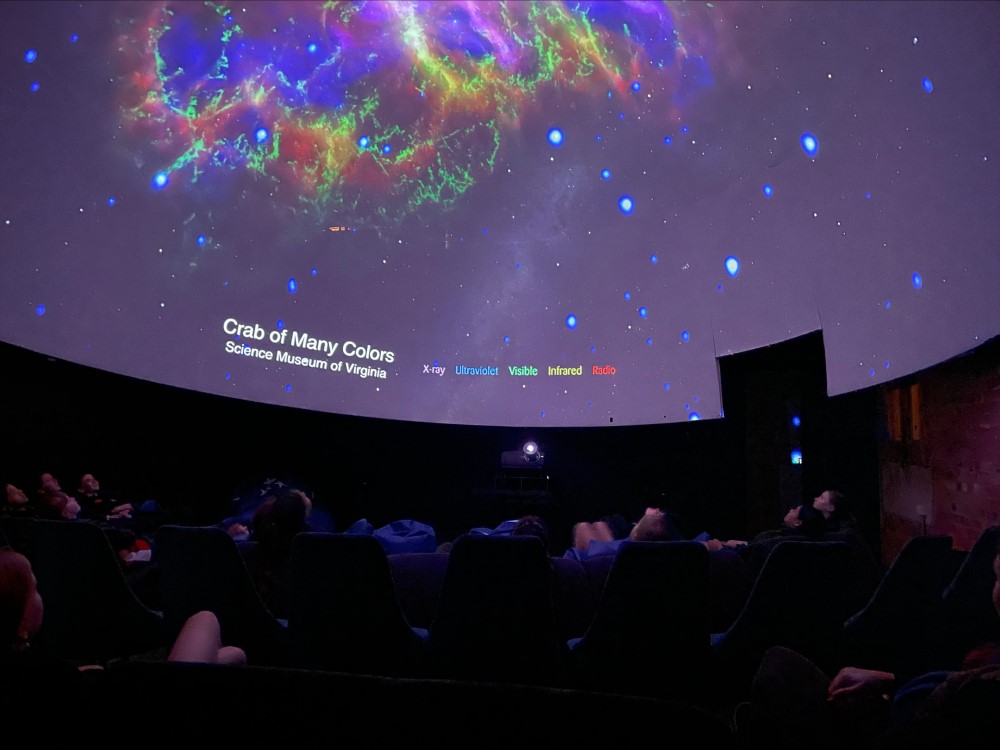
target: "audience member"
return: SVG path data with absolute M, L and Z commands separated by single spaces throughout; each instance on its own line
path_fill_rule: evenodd
M 853 512 L 852 505 L 848 498 L 841 492 L 834 490 L 825 490 L 813 499 L 812 507 L 821 512 L 826 522 L 826 530 L 831 532 L 846 531 L 857 531 L 857 521 Z
M 147 499 L 136 505 L 131 502 L 117 499 L 114 493 L 109 493 L 98 481 L 92 473 L 82 475 L 77 496 L 81 506 L 81 517 L 132 530 L 138 536 L 143 537 L 146 543 L 150 542 L 154 533 L 159 526 L 170 521 L 170 515 L 156 500 Z
M 312 502 L 303 491 L 296 489 L 286 489 L 276 494 L 268 496 L 256 511 L 251 522 L 250 540 L 256 543 L 255 556 L 255 580 L 262 599 L 274 615 L 279 618 L 288 618 L 290 590 L 290 557 L 293 540 L 297 534 L 313 530 L 307 521 Z
M 45 500 L 46 497 L 62 490 L 61 485 L 52 473 L 44 472 L 39 475 L 39 486 L 36 492 L 40 502 Z
M 0 548 L 0 636 L 4 644 L 0 656 L 0 666 L 7 667 L 22 665 L 32 668 L 42 665 L 56 666 L 67 671 L 77 670 L 84 671 L 101 667 L 103 665 L 77 665 L 50 657 L 33 649 L 31 641 L 43 624 L 44 606 L 30 562 L 24 555 L 9 548 Z M 222 645 L 219 622 L 212 612 L 202 611 L 193 615 L 187 620 L 168 653 L 168 661 L 200 662 L 237 665 L 246 663 L 246 655 L 240 648 Z
M 777 648 L 767 651 L 755 678 L 750 702 L 743 709 L 742 729 L 752 747 L 765 742 L 769 747 L 804 746 L 821 742 L 823 747 L 940 747 L 942 742 L 957 739 L 955 732 L 996 724 L 996 701 L 1000 693 L 1000 644 L 988 643 L 974 649 L 951 669 L 927 673 L 900 684 L 892 672 L 846 666 L 831 679 L 810 661 L 791 649 Z M 993 605 L 1000 617 L 1000 546 L 994 559 Z
M 582 522 L 575 525 L 573 531 L 572 547 L 565 552 L 563 556 L 579 559 L 615 554 L 626 541 L 681 541 L 683 537 L 674 524 L 668 512 L 658 508 L 648 507 L 641 518 L 630 528 L 625 537 L 616 537 L 615 519 L 607 517 L 596 522 Z M 619 529 L 617 533 L 621 533 L 621 525 L 617 524 Z
M 78 520 L 81 510 L 80 505 L 74 497 L 59 489 L 48 488 L 42 495 L 38 511 L 38 516 L 43 519 L 54 520 Z
M 820 538 L 828 529 L 827 522 L 823 513 L 809 504 L 802 504 L 790 508 L 784 517 L 781 527 L 761 532 L 749 541 L 732 539 L 724 541 L 713 538 L 701 541 L 711 551 L 717 551 L 725 548 L 736 549 L 743 552 L 756 543 L 780 537 L 797 537 Z
M 103 491 L 98 481 L 93 474 L 87 473 L 81 477 L 79 489 L 77 491 L 77 498 L 81 508 L 81 517 L 93 520 L 110 520 L 123 518 L 128 519 L 133 517 L 133 507 L 131 503 L 118 501 L 110 497 Z
M 328 509 L 317 504 L 311 490 L 300 481 L 288 478 L 269 477 L 243 491 L 231 501 L 233 513 L 222 520 L 218 525 L 238 541 L 245 541 L 251 538 L 254 516 L 258 509 L 268 498 L 293 489 L 301 492 L 307 502 L 307 514 L 311 531 L 335 532 L 334 519 Z
M 15 485 L 8 483 L 5 487 L 5 501 L 0 512 L 4 517 L 15 518 L 30 518 L 37 514 L 37 507 L 29 499 L 25 492 Z

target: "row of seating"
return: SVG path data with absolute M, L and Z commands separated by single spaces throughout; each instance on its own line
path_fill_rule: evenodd
M 153 550 L 159 576 L 160 611 L 144 605 L 130 588 L 104 534 L 95 525 L 34 520 L 27 545 L 47 611 L 38 643 L 67 658 L 104 661 L 165 646 L 192 612 L 209 608 L 219 616 L 225 642 L 245 648 L 252 664 L 372 674 L 550 684 L 702 702 L 743 692 L 765 648 L 776 644 L 794 648 L 831 671 L 844 662 L 906 673 L 942 658 L 943 649 L 929 647 L 945 626 L 962 623 L 962 643 L 947 642 L 951 650 L 999 635 L 1000 623 L 979 602 L 989 606 L 993 559 L 1000 525 L 986 531 L 955 572 L 950 536 L 913 538 L 890 566 L 862 610 L 852 610 L 851 550 L 846 542 L 784 541 L 770 549 L 731 623 L 716 631 L 707 604 L 719 582 L 719 558 L 695 542 L 630 543 L 615 557 L 583 561 L 551 557 L 531 538 L 466 536 L 457 540 L 450 553 L 388 555 L 372 537 L 312 533 L 298 535 L 293 546 L 293 607 L 287 622 L 276 619 L 261 602 L 238 544 L 217 528 L 164 526 L 157 533 Z

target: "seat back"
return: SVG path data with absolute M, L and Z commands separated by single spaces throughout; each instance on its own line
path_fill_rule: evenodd
M 412 553 L 390 554 L 388 558 L 396 592 L 407 620 L 412 626 L 429 629 L 437 609 L 444 578 L 449 559 L 448 553 Z
M 985 643 L 1000 643 L 1000 618 L 992 602 L 992 591 L 995 581 L 993 565 L 1000 543 L 1000 524 L 985 528 L 966 555 L 957 571 L 942 593 L 942 618 L 938 638 L 940 652 L 944 663 L 958 663 L 967 652 Z
M 849 551 L 845 542 L 784 541 L 775 545 L 765 561 L 738 616 L 726 631 L 712 636 L 713 659 L 722 672 L 730 676 L 733 689 L 741 690 L 747 687 L 766 650 L 774 646 L 782 646 L 795 650 L 832 674 L 841 666 L 842 627 L 846 612 L 846 591 L 849 566 Z
M 851 554 L 847 607 L 849 614 L 854 614 L 868 602 L 883 577 L 885 569 L 865 538 L 854 529 L 828 533 L 822 538 L 826 541 L 843 541 L 847 543 Z
M 858 532 L 851 530 L 829 532 L 820 536 L 788 535 L 773 537 L 752 543 L 747 559 L 747 564 L 750 575 L 756 578 L 770 553 L 776 546 L 784 541 L 817 542 L 845 542 L 850 553 L 848 563 L 849 569 L 845 576 L 847 584 L 845 605 L 849 614 L 855 613 L 867 603 L 881 580 L 883 573 L 880 563 L 864 539 Z
M 288 626 L 293 664 L 301 667 L 380 675 L 412 675 L 418 672 L 425 639 L 409 625 L 401 608 L 384 548 L 375 537 L 310 532 L 297 534 L 293 542 L 291 557 L 292 585 Z
M 902 679 L 945 665 L 933 664 L 932 640 L 940 622 L 942 592 L 952 573 L 952 537 L 947 535 L 915 536 L 905 544 L 891 563 L 867 604 L 844 622 L 845 657 L 853 666 L 890 671 Z
M 44 605 L 43 625 L 35 639 L 36 646 L 49 653 L 70 660 L 95 663 L 155 650 L 167 644 L 162 614 L 146 607 L 130 588 L 120 562 L 103 530 L 89 521 L 38 520 L 31 522 L 27 551 Z
M 588 576 L 581 561 L 571 557 L 550 557 L 550 563 L 553 567 L 552 588 L 553 608 L 555 617 L 557 641 L 563 643 L 578 636 L 586 631 L 594 615 L 600 595 L 600 591 L 595 595 Z
M 211 610 L 219 620 L 224 644 L 242 647 L 251 664 L 280 665 L 287 662 L 287 634 L 285 624 L 274 617 L 262 601 L 234 539 L 224 530 L 214 527 L 192 527 L 168 524 L 160 527 L 155 534 L 152 559 L 159 565 L 161 600 L 169 633 L 174 639 L 189 616 L 201 610 Z
M 710 653 L 709 610 L 709 552 L 700 542 L 630 542 L 622 546 L 615 557 L 594 616 L 585 634 L 573 643 L 570 653 L 574 679 L 583 682 L 585 687 L 676 698 L 689 697 L 696 678 L 704 673 Z
M 550 576 L 552 572 L 547 552 L 537 538 L 514 536 L 483 536 L 464 534 L 455 541 L 450 553 L 437 611 L 430 630 L 429 646 L 430 668 L 435 676 L 463 679 L 489 679 L 512 682 L 540 683 L 555 679 L 559 651 L 555 633 Z

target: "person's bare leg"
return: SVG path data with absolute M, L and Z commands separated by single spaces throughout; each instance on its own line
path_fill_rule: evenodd
M 575 525 L 573 529 L 573 545 L 575 549 L 586 552 L 591 541 L 612 541 L 614 538 L 613 532 L 606 522 L 602 521 L 598 521 L 593 523 L 585 522 L 581 522 Z
M 203 610 L 188 618 L 177 637 L 168 655 L 168 661 L 173 662 L 219 663 L 226 664 L 246 664 L 246 655 L 240 648 L 229 646 L 223 646 L 221 640 L 221 628 L 217 618 L 211 611 Z
M 216 663 L 230 665 L 242 666 L 247 664 L 247 657 L 245 653 L 241 648 L 233 646 L 222 646 L 217 653 Z

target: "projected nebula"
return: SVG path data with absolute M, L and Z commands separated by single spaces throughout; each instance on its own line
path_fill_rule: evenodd
M 704 76 L 688 76 L 689 62 L 701 60 L 701 51 L 686 47 L 667 6 L 647 3 L 385 2 L 311 4 L 253 3 L 237 12 L 222 4 L 178 3 L 154 6 L 139 20 L 129 16 L 119 22 L 127 84 L 122 90 L 123 119 L 133 135 L 148 143 L 148 162 L 161 164 L 152 181 L 161 189 L 180 177 L 210 189 L 217 170 L 250 170 L 289 188 L 282 195 L 315 206 L 321 222 L 332 205 L 355 216 L 359 225 L 393 223 L 425 206 L 449 208 L 472 186 L 495 171 L 497 157 L 527 118 L 543 115 L 540 98 L 571 93 L 585 99 L 599 93 L 620 98 L 640 90 L 639 76 L 660 95 L 682 97 L 704 83 Z M 655 113 L 664 126 L 677 116 L 676 108 L 660 104 Z M 564 130 L 552 126 L 545 137 L 553 147 L 563 145 Z M 642 102 L 627 98 L 621 104 L 632 114 L 643 111 Z
M 206 393 L 328 412 L 442 423 L 543 426 L 632 425 L 722 418 L 719 358 L 822 330 L 830 395 L 889 382 L 969 350 L 1000 333 L 1000 172 L 994 146 L 1000 127 L 1000 4 L 972 2 L 906 3 L 571 1 L 135 2 L 8 2 L 0 5 L 0 175 L 0 339 L 63 359 Z

